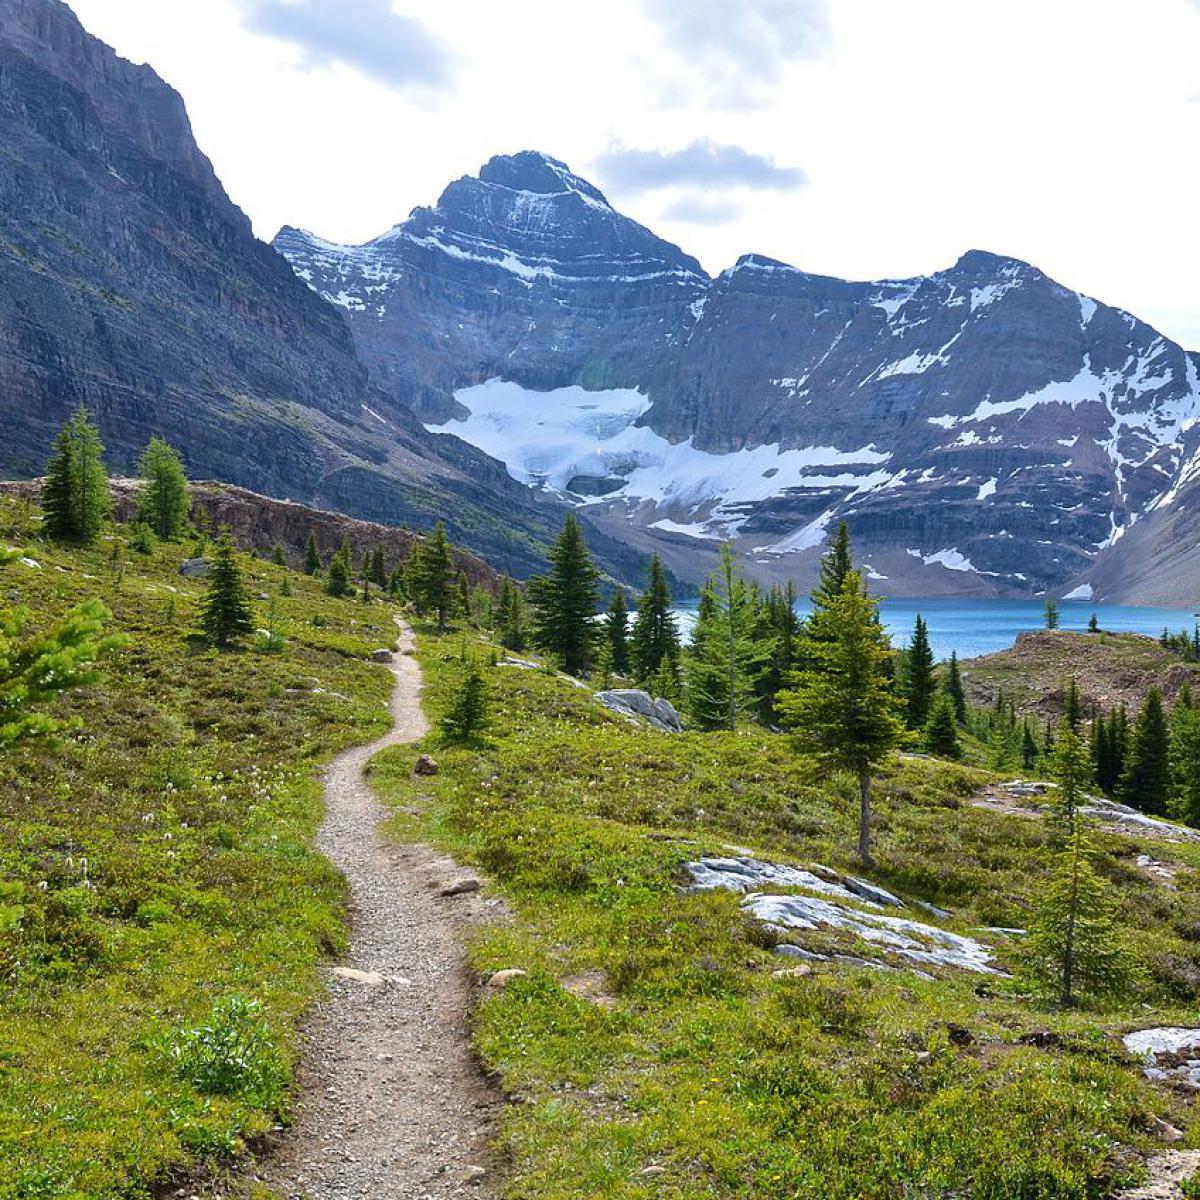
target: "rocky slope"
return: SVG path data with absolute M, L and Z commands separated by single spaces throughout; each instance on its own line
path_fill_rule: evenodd
M 0 407 L 7 433 L 0 441 L 0 474 L 25 478 L 41 472 L 54 431 L 72 408 L 83 401 L 95 412 L 115 468 L 129 468 L 151 433 L 163 434 L 183 450 L 191 472 L 390 524 L 425 526 L 444 515 L 454 536 L 520 574 L 535 570 L 562 510 L 514 481 L 501 465 L 465 443 L 428 434 L 410 410 L 370 382 L 341 312 L 305 287 L 278 252 L 255 238 L 245 215 L 232 203 L 193 138 L 183 102 L 149 67 L 132 65 L 87 33 L 61 0 L 0 0 Z M 592 540 L 611 570 L 634 574 L 637 554 L 597 533 Z
M 492 159 L 479 174 L 453 182 L 438 201 L 365 246 L 339 246 L 287 227 L 275 243 L 311 287 L 344 308 L 371 375 L 396 403 L 503 461 L 513 476 L 584 504 L 594 521 L 632 543 L 661 549 L 678 571 L 702 572 L 718 539 L 734 537 L 762 574 L 809 575 L 831 524 L 845 517 L 876 574 L 891 594 L 1087 592 L 1155 599 L 1197 583 L 1196 564 L 1161 561 L 1150 589 L 1121 574 L 1124 534 L 1152 514 L 1180 510 L 1177 488 L 1200 444 L 1200 360 L 1132 316 L 1062 286 L 1028 264 L 975 250 L 928 278 L 862 283 L 819 277 L 752 254 L 711 280 L 690 257 L 614 210 L 599 191 L 555 159 L 529 152 Z

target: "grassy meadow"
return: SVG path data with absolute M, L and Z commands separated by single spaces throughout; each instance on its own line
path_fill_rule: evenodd
M 431 841 L 486 872 L 514 915 L 478 933 L 471 952 L 480 975 L 515 966 L 527 972 L 500 991 L 487 989 L 475 1023 L 478 1052 L 512 1097 L 501 1136 L 513 1165 L 508 1195 L 517 1200 L 705 1198 L 836 1200 L 967 1197 L 983 1200 L 1102 1197 L 1140 1176 L 1142 1154 L 1163 1146 L 1156 1117 L 1187 1129 L 1189 1102 L 1147 1083 L 1118 1040 L 1126 1029 L 1192 1022 L 1200 958 L 1200 849 L 1099 834 L 1102 870 L 1119 888 L 1121 924 L 1140 973 L 1120 1005 L 1063 1011 L 1016 978 L 938 971 L 938 978 L 819 962 L 809 975 L 774 976 L 795 961 L 773 955 L 769 931 L 744 916 L 733 893 L 683 893 L 685 861 L 742 846 L 769 859 L 852 870 L 857 796 L 851 780 L 825 774 L 796 756 L 788 739 L 753 727 L 734 733 L 668 735 L 628 725 L 554 673 L 490 665 L 494 650 L 473 635 L 420 638 L 430 715 L 444 713 L 470 656 L 485 664 L 493 724 L 479 743 L 459 748 L 433 735 L 421 746 L 390 749 L 373 761 L 373 780 L 395 811 L 390 826 L 397 837 Z M 966 801 L 990 776 L 976 767 L 897 757 L 878 786 L 874 880 L 911 901 L 926 901 L 953 913 L 945 920 L 915 908 L 913 917 L 987 940 L 1005 969 L 1019 966 L 1019 941 L 983 927 L 1025 927 L 1051 867 L 1046 824 L 976 809 Z M 1181 864 L 1174 891 L 1152 883 L 1134 861 L 1144 849 Z M 850 953 L 863 947 L 825 930 L 796 938 L 810 949 Z M 439 758 L 439 776 L 413 779 L 413 759 L 424 750 Z
M 235 1152 L 286 1114 L 297 1018 L 318 989 L 317 961 L 344 943 L 344 883 L 311 844 L 321 811 L 319 767 L 335 750 L 383 732 L 391 675 L 365 661 L 371 650 L 395 640 L 390 609 L 328 598 L 312 580 L 292 574 L 292 596 L 279 596 L 286 570 L 239 555 L 248 579 L 258 633 L 240 651 L 215 651 L 194 638 L 202 581 L 182 578 L 177 570 L 193 544 L 161 544 L 145 554 L 127 545 L 123 528 L 86 550 L 63 549 L 38 542 L 34 510 L 18 501 L 0 499 L 0 544 L 20 546 L 35 564 L 0 568 L 4 599 L 31 608 L 31 631 L 47 625 L 78 601 L 98 595 L 113 613 L 108 629 L 126 641 L 102 663 L 100 683 L 59 700 L 54 711 L 79 723 L 53 743 L 29 743 L 0 753 L 0 879 L 23 884 L 20 923 L 0 933 L 0 1199 L 146 1197 L 175 1175 Z

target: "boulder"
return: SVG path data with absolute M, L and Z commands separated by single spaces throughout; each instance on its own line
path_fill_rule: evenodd
M 495 972 L 488 978 L 486 986 L 492 989 L 502 989 L 515 979 L 526 977 L 527 972 L 519 968 L 506 968 Z
M 453 882 L 441 888 L 440 895 L 444 897 L 449 897 L 477 892 L 481 885 L 479 879 L 468 877 Z
M 647 692 L 636 689 L 612 689 L 596 693 L 596 699 L 612 711 L 632 722 L 644 722 L 663 732 L 681 732 L 683 727 L 681 718 L 671 703 L 665 699 L 655 699 Z
M 376 663 L 390 663 L 393 659 L 393 652 L 385 648 L 380 648 L 371 652 L 370 657 L 370 661 Z
M 201 557 L 186 559 L 179 569 L 179 574 L 187 578 L 198 578 L 207 577 L 211 571 L 211 565 L 208 560 Z
M 414 765 L 413 774 L 417 776 L 434 776 L 438 774 L 439 770 L 439 766 L 436 760 L 427 754 L 421 754 Z

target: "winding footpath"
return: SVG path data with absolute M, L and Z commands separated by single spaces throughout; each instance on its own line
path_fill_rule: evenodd
M 386 747 L 418 741 L 429 729 L 419 701 L 422 682 L 410 630 L 401 623 L 400 650 L 390 666 L 397 680 L 390 703 L 394 728 L 378 741 L 343 752 L 332 762 L 325 779 L 326 813 L 317 846 L 345 875 L 351 887 L 351 951 L 345 963 L 328 969 L 328 994 L 310 1019 L 294 1122 L 256 1170 L 260 1178 L 287 1200 L 443 1200 L 448 1197 L 493 1195 L 487 1145 L 498 1096 L 486 1083 L 471 1054 L 467 1021 L 472 991 L 459 936 L 465 922 L 488 911 L 477 893 L 443 898 L 441 888 L 462 874 L 453 862 L 424 847 L 388 843 L 377 831 L 385 814 L 367 782 L 364 769 L 373 755 Z

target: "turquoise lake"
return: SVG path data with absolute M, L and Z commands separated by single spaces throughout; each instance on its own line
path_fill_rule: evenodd
M 928 625 L 932 650 L 938 659 L 948 658 L 952 650 L 962 659 L 1010 648 L 1020 632 L 1043 628 L 1045 621 L 1043 601 L 1005 600 L 970 600 L 941 598 L 884 600 L 880 613 L 895 645 L 904 645 L 911 636 L 917 614 L 923 615 Z M 1192 610 L 1126 606 L 1063 601 L 1059 603 L 1060 629 L 1085 630 L 1092 612 L 1096 614 L 1103 629 L 1115 632 L 1134 632 L 1157 637 L 1165 626 L 1173 631 L 1192 631 L 1197 619 Z M 681 629 L 689 634 L 696 606 L 692 604 L 678 608 Z M 808 606 L 802 603 L 797 610 L 805 613 Z

